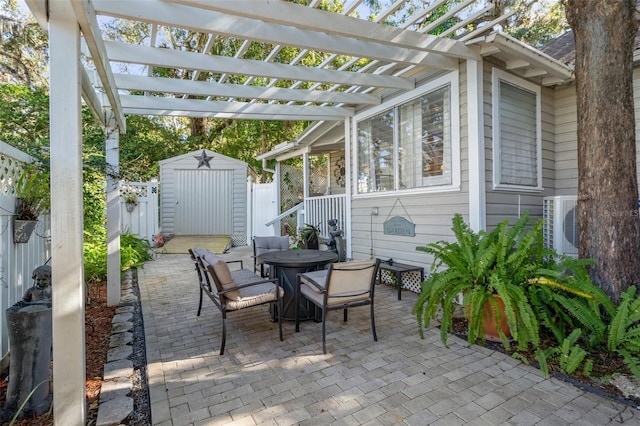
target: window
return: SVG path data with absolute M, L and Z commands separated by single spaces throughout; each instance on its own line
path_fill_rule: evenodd
M 541 114 L 540 87 L 512 76 L 494 68 L 492 81 L 493 103 L 493 155 L 494 163 L 493 172 L 494 188 L 525 190 L 542 190 L 541 165 Z
M 393 161 L 394 153 L 394 110 L 388 110 L 378 115 L 359 123 L 357 136 L 359 152 L 358 159 L 358 193 L 394 190 L 394 165 Z
M 457 149 L 457 131 L 453 132 L 453 122 L 452 117 L 458 114 L 457 110 L 453 113 L 453 77 L 439 78 L 427 88 L 421 88 L 423 94 L 417 97 L 401 99 L 395 107 L 383 109 L 375 115 L 356 121 L 357 149 L 357 194 L 404 190 L 453 185 L 458 166 L 454 174 L 454 166 L 460 162 L 454 159 L 454 144 Z M 457 97 L 454 104 L 457 109 Z

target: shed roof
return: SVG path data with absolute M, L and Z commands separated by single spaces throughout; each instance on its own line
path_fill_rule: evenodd
M 211 157 L 211 162 L 218 162 L 222 160 L 227 163 L 235 164 L 239 167 L 246 167 L 249 165 L 247 163 L 237 159 L 230 157 L 224 155 L 207 149 L 201 149 L 203 150 L 198 150 L 176 156 L 159 161 L 159 165 L 164 165 L 175 162 L 181 161 L 181 160 L 193 158 L 194 163 L 198 163 L 199 159 L 202 158 L 203 151 L 206 155 L 206 156 Z

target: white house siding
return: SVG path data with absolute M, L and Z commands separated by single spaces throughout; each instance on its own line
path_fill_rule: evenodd
M 181 171 L 200 171 L 213 177 L 218 176 L 225 171 L 233 171 L 230 180 L 232 188 L 225 188 L 232 192 L 231 201 L 232 206 L 230 232 L 234 245 L 247 245 L 247 204 L 246 190 L 247 166 L 244 162 L 210 151 L 206 151 L 208 156 L 214 157 L 209 161 L 210 169 L 205 166 L 198 168 L 198 161 L 195 157 L 200 157 L 202 150 L 160 161 L 160 221 L 163 234 L 169 235 L 176 234 L 176 216 L 177 210 L 176 205 L 181 189 L 177 186 L 178 176 Z M 192 220 L 197 221 L 215 221 L 216 217 L 198 217 L 194 216 Z M 211 214 L 215 214 L 215 209 L 211 208 Z M 194 208 L 194 212 L 203 210 Z M 180 211 L 191 211 L 188 208 Z M 213 171 L 221 173 L 209 173 Z
M 444 192 L 411 194 L 398 192 L 390 193 L 375 193 L 364 196 L 355 196 L 352 201 L 351 213 L 352 227 L 352 258 L 357 259 L 368 258 L 372 256 L 384 259 L 392 258 L 396 261 L 425 266 L 425 273 L 433 260 L 426 253 L 416 251 L 416 247 L 440 240 L 452 240 L 451 220 L 455 213 L 460 213 L 467 219 L 469 214 L 468 167 L 466 76 L 466 64 L 462 63 L 459 68 L 460 124 L 460 160 L 461 188 Z M 416 237 L 385 235 L 383 231 L 383 223 L 392 216 L 402 216 L 415 224 Z M 377 215 L 370 214 L 375 206 L 378 211 Z
M 505 219 L 515 220 L 522 214 L 526 212 L 533 218 L 542 218 L 543 197 L 554 194 L 554 177 L 555 173 L 554 162 L 554 94 L 552 89 L 542 87 L 541 98 L 542 151 L 542 181 L 543 191 L 530 192 L 522 191 L 500 190 L 493 189 L 492 115 L 492 68 L 494 67 L 504 70 L 504 66 L 498 62 L 485 61 L 484 68 L 484 93 L 485 101 L 484 105 L 485 123 L 485 149 L 486 207 L 486 219 L 487 229 L 491 229 Z

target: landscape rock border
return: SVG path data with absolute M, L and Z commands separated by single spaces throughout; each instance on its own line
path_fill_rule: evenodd
M 128 270 L 122 276 L 120 305 L 116 310 L 112 322 L 112 328 L 109 349 L 103 375 L 96 426 L 106 426 L 128 424 L 151 424 L 150 409 L 146 371 L 146 358 L 144 328 L 136 276 L 132 270 Z

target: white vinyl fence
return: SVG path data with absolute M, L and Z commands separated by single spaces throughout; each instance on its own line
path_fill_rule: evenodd
M 158 198 L 158 183 L 156 179 L 149 182 L 121 182 L 119 186 L 120 193 L 121 217 L 121 233 L 127 232 L 138 235 L 142 239 L 147 240 L 150 244 L 154 245 L 154 238 L 159 232 L 159 222 L 158 213 L 159 209 Z M 136 204 L 128 206 L 125 200 L 128 194 L 135 194 Z
M 32 161 L 31 157 L 7 144 L 0 141 L 0 310 L 0 354 L 3 361 L 0 367 L 4 370 L 6 357 L 9 351 L 9 346 L 5 314 L 6 309 L 21 300 L 27 289 L 33 285 L 31 276 L 34 269 L 48 261 L 50 254 L 50 221 L 48 216 L 41 217 L 34 233 L 27 243 L 13 243 L 12 219 L 15 206 L 14 184 L 24 165 Z

